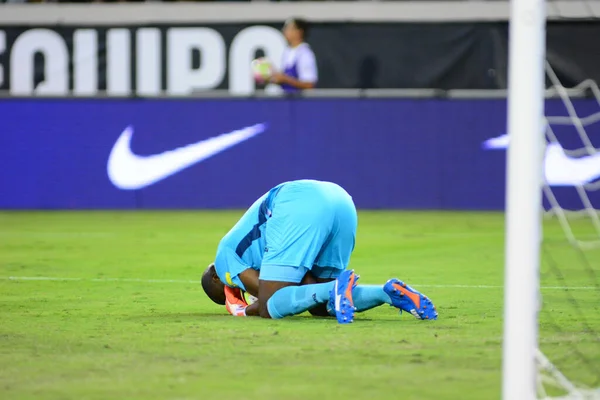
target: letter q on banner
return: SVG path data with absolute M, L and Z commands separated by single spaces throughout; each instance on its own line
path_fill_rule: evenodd
M 242 30 L 235 37 L 231 45 L 229 59 L 229 87 L 230 93 L 237 95 L 247 95 L 253 93 L 255 88 L 255 82 L 251 72 L 251 62 L 255 57 L 257 50 L 263 50 L 266 56 L 274 65 L 276 69 L 280 69 L 283 53 L 286 46 L 286 42 L 281 32 L 274 28 L 266 26 L 254 26 Z M 266 90 L 270 93 L 276 93 L 281 92 L 280 86 L 275 85 L 269 85 Z

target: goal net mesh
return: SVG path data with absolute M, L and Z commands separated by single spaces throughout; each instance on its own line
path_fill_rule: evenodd
M 600 90 L 595 82 L 588 80 L 573 88 L 563 87 L 557 74 L 547 62 L 546 67 L 547 81 L 550 85 L 545 96 L 554 98 L 546 103 L 546 135 L 547 143 L 544 159 L 544 213 L 543 240 L 541 249 L 539 332 L 539 349 L 536 353 L 538 368 L 538 397 L 545 399 L 600 399 L 600 220 L 599 215 L 600 197 Z

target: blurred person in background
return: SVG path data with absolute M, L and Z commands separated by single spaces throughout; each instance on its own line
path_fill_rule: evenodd
M 287 94 L 292 94 L 297 93 L 305 89 L 311 89 L 315 87 L 318 79 L 316 60 L 315 56 L 309 44 L 305 42 L 308 28 L 308 24 L 306 20 L 298 18 L 293 18 L 286 21 L 283 29 L 283 33 L 288 43 L 288 47 L 284 51 L 283 56 L 282 67 L 283 71 L 274 74 L 270 80 L 273 83 L 279 84 Z

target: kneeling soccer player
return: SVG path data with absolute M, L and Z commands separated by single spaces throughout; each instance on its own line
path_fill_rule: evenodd
M 259 315 L 265 318 L 281 318 L 309 311 L 315 315 L 335 315 L 339 323 L 352 323 L 355 311 L 363 311 L 388 303 L 421 319 L 437 319 L 437 314 L 430 299 L 396 279 L 392 279 L 383 286 L 357 285 L 358 275 L 347 269 L 355 243 L 357 223 L 357 212 L 351 197 L 344 189 L 334 183 L 309 180 L 300 180 L 280 184 L 257 200 L 220 242 L 214 263 L 207 268 L 202 277 L 202 286 L 208 297 L 218 304 L 225 304 L 231 314 L 237 316 Z M 255 303 L 249 305 L 240 297 L 238 288 L 258 298 Z

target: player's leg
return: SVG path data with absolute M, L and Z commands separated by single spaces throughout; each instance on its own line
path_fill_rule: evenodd
M 386 304 L 392 305 L 392 301 L 388 294 L 386 294 L 382 285 L 364 285 L 357 285 L 353 292 L 354 304 L 357 312 L 362 312 Z
M 327 307 L 327 303 L 321 303 L 308 310 L 311 315 L 317 317 L 331 317 L 331 315 L 328 311 Z M 336 279 L 316 279 L 309 270 L 304 277 L 300 285 L 303 286 L 320 283 L 326 283 L 334 281 Z
M 352 301 L 356 312 L 362 312 L 386 304 L 393 306 L 403 311 L 409 312 L 419 319 L 437 319 L 437 314 L 435 307 L 426 296 L 397 279 L 391 279 L 384 285 L 356 285 L 352 291 Z M 319 279 L 326 277 L 329 279 L 337 278 L 343 270 L 332 267 L 323 267 L 315 266 L 310 272 Z M 323 314 L 322 307 L 316 309 L 320 316 L 325 314 L 339 317 L 336 312 L 335 297 L 332 292 Z M 332 265 L 336 265 L 335 261 L 329 261 Z
M 296 287 L 298 284 L 294 282 L 288 282 L 276 280 L 268 280 L 260 279 L 259 282 L 258 298 L 259 308 L 259 315 L 264 318 L 273 318 L 275 319 L 280 318 L 277 313 L 272 311 L 270 313 L 269 310 L 268 303 L 272 298 L 274 294 L 289 287 L 289 288 Z
M 259 282 L 259 293 L 260 315 L 263 317 L 277 319 L 302 313 L 310 310 L 323 304 L 326 304 L 329 298 L 329 294 L 336 282 L 319 283 L 300 286 L 296 283 L 291 282 L 268 280 L 261 279 Z M 279 267 L 278 279 L 282 279 L 291 280 L 294 273 L 297 267 L 285 267 Z M 287 270 L 286 278 L 281 276 L 281 272 Z M 266 276 L 271 280 L 271 272 Z
M 262 317 L 280 318 L 304 312 L 328 301 L 330 291 L 335 287 L 336 281 L 298 286 L 314 262 L 324 244 L 330 235 L 333 216 L 331 209 L 318 184 L 310 182 L 308 183 L 291 183 L 283 186 L 273 203 L 272 214 L 265 227 L 265 235 L 266 247 L 261 267 L 259 287 L 259 300 Z
M 399 309 L 410 313 L 417 318 L 422 320 L 429 319 L 437 319 L 438 315 L 436 308 L 428 297 L 414 289 L 398 279 L 390 279 L 384 286 L 383 288 L 386 294 L 390 297 L 393 306 Z
M 352 293 L 353 302 L 356 312 L 361 312 L 386 304 L 392 305 L 392 299 L 385 291 L 383 285 L 361 285 L 356 285 Z M 334 240 L 331 247 L 327 249 L 322 260 L 317 262 L 321 264 L 340 265 L 342 266 L 347 265 L 348 253 L 352 249 L 347 249 L 344 244 L 348 240 Z M 335 280 L 343 270 L 343 267 L 321 267 L 317 265 L 310 272 L 319 280 Z M 325 308 L 327 315 L 335 316 L 335 299 L 332 295 Z M 335 256 L 339 260 L 335 262 Z
M 334 307 L 329 305 L 329 301 L 327 302 L 318 304 L 312 308 L 308 310 L 311 315 L 317 317 L 334 317 L 336 316 Z M 341 271 L 338 270 L 335 278 L 314 278 L 310 271 L 306 274 L 300 285 L 303 286 L 320 283 L 326 283 L 335 282 Z
M 317 278 L 336 278 L 349 264 L 351 255 L 354 250 L 357 225 L 357 214 L 352 198 L 340 187 L 335 185 L 330 188 L 331 196 L 337 199 L 335 210 L 334 228 L 330 237 L 320 254 L 311 273 Z M 352 291 L 352 302 L 357 312 L 365 311 L 385 304 L 389 304 L 402 310 L 410 312 L 417 317 L 423 319 L 434 319 L 438 316 L 430 300 L 425 296 L 396 279 L 392 279 L 384 285 L 356 285 Z M 330 314 L 335 314 L 340 321 L 339 311 L 336 302 L 335 292 L 331 294 L 327 307 Z
M 330 294 L 330 307 L 326 307 L 331 315 L 335 315 L 340 323 L 352 322 L 356 306 L 353 299 L 354 290 L 358 276 L 351 271 L 347 270 L 355 244 L 358 219 L 356 209 L 351 197 L 343 188 L 334 184 L 328 184 L 325 189 L 330 203 L 333 217 L 330 234 L 320 251 L 310 273 L 318 280 L 336 279 L 336 284 Z
M 434 305 L 428 297 L 419 292 L 397 279 L 391 279 L 384 285 L 356 285 L 352 291 L 352 301 L 356 312 L 363 312 L 382 305 L 388 304 L 399 309 L 410 313 L 416 317 L 422 319 L 437 319 L 437 312 Z M 337 277 L 341 270 L 337 268 L 315 266 L 311 272 L 314 276 L 321 278 L 325 276 L 333 277 Z M 336 311 L 335 297 L 333 291 L 326 306 L 326 310 L 329 315 L 340 317 Z M 335 264 L 334 260 L 329 263 Z

